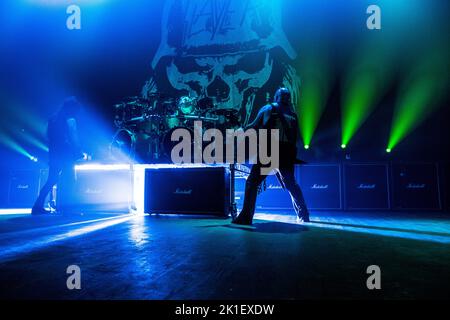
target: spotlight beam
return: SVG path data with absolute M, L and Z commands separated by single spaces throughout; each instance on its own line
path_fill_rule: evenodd
M 325 56 L 326 48 L 316 48 L 309 52 L 305 53 L 306 57 L 302 56 L 302 64 L 297 68 L 300 70 L 302 83 L 299 101 L 296 104 L 298 108 L 300 132 L 305 146 L 310 146 L 314 135 L 325 108 L 329 92 L 330 80 L 330 71 L 327 57 Z
M 133 218 L 136 215 L 130 214 L 122 215 L 110 220 L 90 224 L 90 225 L 68 231 L 54 235 L 45 236 L 41 238 L 35 238 L 31 239 L 27 238 L 23 239 L 22 244 L 16 245 L 19 240 L 15 237 L 11 239 L 7 243 L 3 242 L 0 248 L 0 262 L 10 261 L 16 259 L 21 255 L 28 254 L 37 250 L 41 250 L 60 242 L 68 240 L 75 237 L 88 234 L 100 230 L 126 222 Z
M 49 150 L 47 146 L 44 143 L 34 136 L 30 134 L 26 133 L 22 135 L 25 140 L 35 146 L 41 150 L 45 152 L 48 152 Z
M 392 68 L 393 58 L 390 54 L 391 50 L 387 47 L 382 38 L 377 38 L 365 44 L 351 61 L 351 66 L 344 82 L 343 88 L 341 122 L 342 129 L 341 144 L 348 145 L 353 137 L 373 112 L 378 102 L 384 94 L 392 81 Z M 373 55 L 376 51 L 376 57 Z
M 7 136 L 4 134 L 0 133 L 0 139 L 3 141 L 0 141 L 10 149 L 30 159 L 35 158 L 21 146 L 15 141 L 8 136 Z
M 446 80 L 442 79 L 437 79 L 433 76 L 422 75 L 405 86 L 407 87 L 399 97 L 395 107 L 387 149 L 391 150 L 397 146 L 408 135 L 423 122 L 437 109 L 438 105 L 436 103 L 441 95 L 445 90 L 442 84 Z
M 373 108 L 373 104 L 376 94 L 376 80 L 368 73 L 361 76 L 354 80 L 356 82 L 352 84 L 352 88 L 343 105 L 343 115 L 344 113 L 342 128 L 342 144 L 347 145 L 356 132 L 363 124 L 370 114 Z

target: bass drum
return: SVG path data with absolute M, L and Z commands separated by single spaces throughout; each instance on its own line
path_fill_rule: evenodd
M 190 129 L 185 127 L 175 127 L 166 132 L 166 133 L 163 138 L 162 144 L 164 155 L 165 156 L 167 160 L 171 160 L 171 154 L 172 150 L 176 145 L 182 141 L 181 139 L 178 141 L 171 141 L 172 135 L 176 130 L 181 129 L 185 130 L 190 133 L 189 134 L 191 141 L 190 140 L 191 150 L 190 150 L 192 157 L 194 152 L 193 146 L 194 148 L 194 135 L 193 130 Z
M 150 136 L 144 133 L 136 133 L 131 131 L 127 129 L 119 129 L 115 134 L 110 145 L 110 156 L 112 160 L 124 163 L 139 162 L 137 163 L 150 161 L 152 154 L 152 145 Z
M 135 154 L 135 149 L 137 140 L 137 136 L 131 131 L 127 129 L 119 129 L 114 135 L 109 149 L 111 158 L 116 161 L 125 162 L 129 162 L 134 160 Z

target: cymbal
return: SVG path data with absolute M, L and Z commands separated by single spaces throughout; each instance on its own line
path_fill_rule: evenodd
M 150 100 L 146 98 L 139 96 L 131 96 L 133 97 L 129 97 L 125 98 L 125 100 L 127 103 L 134 102 L 138 102 L 136 101 L 143 102 L 150 102 Z
M 150 93 L 146 95 L 159 98 L 164 98 L 168 97 L 172 98 L 172 95 L 168 94 L 169 93 L 159 92 L 152 92 L 154 93 Z
M 159 102 L 162 103 L 175 103 L 176 100 L 173 98 L 166 98 L 164 99 L 163 99 Z
M 125 100 L 127 101 L 134 100 L 138 100 L 143 99 L 142 97 L 138 96 L 129 96 L 131 97 L 126 97 Z
M 131 101 L 126 104 L 130 105 L 133 105 L 143 107 L 149 105 L 144 101 Z
M 238 112 L 238 110 L 232 109 L 228 109 L 223 108 L 219 109 L 212 110 L 209 112 L 219 115 L 230 115 L 237 114 Z

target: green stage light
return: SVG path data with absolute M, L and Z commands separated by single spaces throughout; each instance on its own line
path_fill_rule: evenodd
M 344 149 L 348 146 L 345 144 L 341 144 L 341 148 Z
M 301 79 L 301 85 L 298 97 L 298 101 L 295 101 L 298 108 L 299 122 L 300 131 L 302 138 L 304 144 L 310 146 L 321 117 L 325 109 L 330 89 L 330 70 L 328 60 L 326 56 L 327 48 L 321 46 L 316 44 L 311 44 L 311 46 L 305 46 L 303 53 L 296 66 Z M 310 40 L 305 40 L 305 43 L 310 44 Z
M 412 84 L 400 99 L 395 108 L 388 145 L 388 149 L 393 149 L 401 141 L 427 117 L 435 109 L 431 102 L 435 95 L 435 83 L 429 79 L 419 79 L 416 83 Z
M 346 77 L 343 83 L 342 92 L 341 117 L 341 143 L 347 145 L 363 124 L 367 120 L 386 91 L 392 80 L 391 74 L 393 69 L 392 65 L 393 61 L 391 44 L 385 42 L 383 37 L 378 35 L 372 35 L 362 47 L 355 51 L 355 54 L 351 60 Z
M 449 63 L 442 54 L 445 50 L 434 49 L 432 54 L 421 58 L 422 63 L 417 65 L 410 76 L 405 80 L 398 96 L 394 110 L 389 138 L 387 148 L 392 150 L 409 134 L 431 115 L 436 110 L 439 105 L 438 103 L 445 94 L 449 80 L 447 71 L 449 67 Z
M 301 91 L 300 110 L 299 123 L 300 121 L 300 130 L 302 137 L 304 143 L 308 145 L 311 143 L 314 134 L 321 116 L 325 107 L 325 101 L 324 92 L 325 90 L 320 87 L 323 87 L 318 79 L 311 78 L 308 83 L 308 79 L 304 79 Z
M 306 150 L 310 148 L 310 146 L 305 144 L 304 146 L 304 150 L 305 148 Z
M 369 72 L 360 76 L 351 84 L 352 88 L 348 93 L 343 104 L 342 134 L 342 144 L 347 145 L 353 136 L 371 112 L 373 107 L 373 103 L 376 93 L 376 80 Z
M 392 150 L 389 148 L 387 148 L 386 151 L 387 153 L 391 153 Z

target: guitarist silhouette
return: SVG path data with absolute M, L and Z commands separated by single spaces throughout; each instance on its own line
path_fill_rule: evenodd
M 304 222 L 309 222 L 309 213 L 301 189 L 295 179 L 295 164 L 303 162 L 296 159 L 297 149 L 296 145 L 299 138 L 298 118 L 291 100 L 291 94 L 287 88 L 281 88 L 276 91 L 274 98 L 274 103 L 264 106 L 259 112 L 255 120 L 244 129 L 278 129 L 280 141 L 279 154 L 279 167 L 275 169 L 278 178 L 284 189 L 287 189 L 291 196 L 293 206 L 300 220 Z M 251 225 L 254 216 L 256 200 L 259 186 L 267 176 L 261 173 L 261 164 L 257 163 L 252 166 L 250 174 L 246 182 L 244 203 L 243 208 L 238 217 L 233 220 L 233 223 L 243 225 Z

